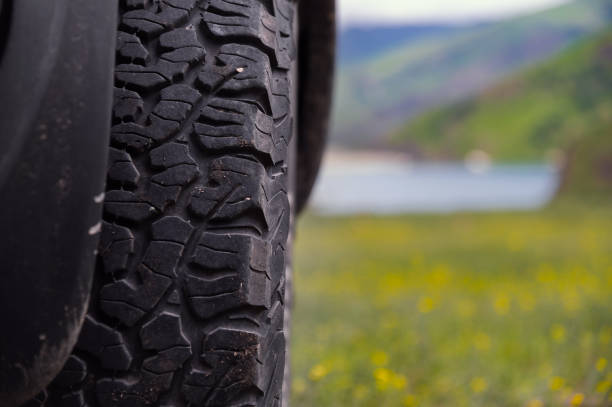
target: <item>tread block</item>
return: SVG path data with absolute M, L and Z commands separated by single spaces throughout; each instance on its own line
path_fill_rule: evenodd
M 201 94 L 195 89 L 187 85 L 177 84 L 164 88 L 161 92 L 161 100 L 177 101 L 187 103 L 192 105 L 198 101 L 201 97 Z
M 164 186 L 160 184 L 155 183 L 151 183 L 147 195 L 148 199 L 155 208 L 160 212 L 164 212 L 168 205 L 177 201 L 181 191 L 181 186 Z
M 158 3 L 158 8 L 157 12 L 149 10 L 140 9 L 129 11 L 123 14 L 120 24 L 132 31 L 144 33 L 148 36 L 157 35 L 186 21 L 189 16 L 189 12 L 195 7 L 195 0 L 163 0 Z
M 132 326 L 157 305 L 172 283 L 172 278 L 176 277 L 176 268 L 183 254 L 184 244 L 191 234 L 192 228 L 188 223 L 177 217 L 164 217 L 152 225 L 152 240 L 143 256 L 138 275 L 139 279 L 129 276 L 121 280 L 107 284 L 100 291 L 100 307 L 107 315 L 115 317 L 128 326 Z
M 256 105 L 242 101 L 216 98 L 201 110 L 198 122 L 194 124 L 194 129 L 202 146 L 211 150 L 219 150 L 231 148 L 240 148 L 251 149 L 266 155 L 275 163 L 280 161 L 285 157 L 288 141 L 275 139 L 274 122 L 271 117 L 260 111 Z
M 138 93 L 122 88 L 114 88 L 113 117 L 117 120 L 121 121 L 132 120 L 136 120 L 142 113 L 144 104 L 142 99 Z
M 129 187 L 135 187 L 138 182 L 140 175 L 132 160 L 130 155 L 124 151 L 111 147 L 109 150 L 109 156 L 107 174 L 109 180 Z
M 134 63 L 144 64 L 148 58 L 149 53 L 140 40 L 136 35 L 118 31 L 116 48 L 118 56 L 128 60 L 129 62 Z
M 152 182 L 165 186 L 185 186 L 198 177 L 200 173 L 196 165 L 192 164 L 179 164 L 151 177 Z
M 293 122 L 290 105 L 289 90 L 290 86 L 289 79 L 285 76 L 283 77 L 276 77 L 273 82 L 272 99 L 272 112 L 275 125 L 275 129 L 274 133 L 277 140 L 282 140 L 282 142 L 288 145 L 292 137 L 293 131 Z
M 201 95 L 198 91 L 184 85 L 175 85 L 165 88 L 161 93 L 161 99 L 155 107 L 148 119 L 149 123 L 146 127 L 137 124 L 113 126 L 113 139 L 121 144 L 126 144 L 131 143 L 130 147 L 138 151 L 142 151 L 149 148 L 153 142 L 161 142 L 166 140 L 176 134 L 179 130 L 181 126 L 181 122 L 186 118 L 193 108 L 193 104 L 200 99 Z M 116 138 L 114 134 L 117 133 Z
M 193 64 L 204 59 L 206 53 L 204 49 L 200 47 L 185 47 L 173 51 L 167 52 L 161 55 L 160 58 L 164 60 L 176 63 L 185 62 L 183 63 Z
M 166 169 L 181 164 L 196 164 L 194 160 L 189 153 L 189 148 L 187 145 L 179 143 L 167 143 L 150 151 L 150 162 L 153 167 Z
M 264 167 L 258 162 L 235 156 L 223 156 L 212 161 L 208 173 L 209 182 L 207 186 L 197 186 L 192 193 L 189 208 L 197 216 L 206 217 L 214 221 L 227 221 L 237 219 L 246 214 L 256 213 L 263 223 L 264 231 L 260 230 L 261 234 L 271 230 L 278 225 L 282 216 L 288 215 L 288 200 L 282 181 L 283 175 L 279 179 L 269 178 Z M 257 225 L 251 225 L 257 229 Z
M 267 242 L 247 235 L 204 233 L 199 241 L 193 257 L 190 262 L 201 271 L 198 275 L 192 274 L 187 275 L 186 280 L 185 291 L 193 312 L 201 318 L 209 318 L 220 313 L 242 306 L 249 306 L 269 308 L 272 291 L 268 271 L 271 248 Z
M 122 64 L 117 66 L 115 70 L 115 77 L 118 82 L 141 90 L 149 91 L 160 88 L 169 84 L 174 80 L 185 74 L 189 66 L 186 62 L 173 62 L 164 60 L 160 60 L 153 66 L 145 66 L 133 64 Z
M 172 101 L 162 101 L 157 104 L 153 112 L 153 113 L 161 118 L 166 120 L 170 120 L 179 122 L 185 119 L 187 115 L 191 109 L 191 105 L 182 102 Z
M 60 373 L 56 376 L 53 382 L 55 386 L 56 385 L 63 387 L 68 387 L 76 385 L 84 381 L 87 374 L 87 368 L 85 362 L 79 358 L 74 355 L 71 355 L 66 362 Z
M 152 141 L 145 128 L 135 123 L 122 123 L 111 127 L 111 140 L 116 144 L 134 151 L 140 152 L 145 150 L 151 145 Z
M 146 132 L 148 136 L 153 140 L 157 142 L 161 142 L 166 140 L 174 135 L 180 128 L 180 123 L 174 120 L 168 120 L 158 116 L 154 115 L 149 116 L 150 125 L 146 128 Z
M 188 47 L 203 47 L 197 37 L 195 29 L 192 25 L 186 27 L 182 27 L 163 34 L 159 37 L 160 46 L 166 49 L 171 49 L 173 50 Z
M 100 241 L 98 247 L 98 254 L 102 260 L 104 273 L 113 274 L 126 269 L 129 257 L 133 254 L 134 248 L 134 237 L 132 233 L 128 228 L 104 221 L 103 221 Z
M 193 258 L 192 257 L 191 262 L 203 270 L 227 270 L 238 271 L 241 269 L 250 269 L 265 275 L 269 266 L 269 257 L 271 253 L 271 248 L 269 243 L 264 240 L 249 235 L 235 234 L 220 234 L 209 232 L 203 234 L 198 242 Z
M 158 240 L 171 241 L 183 244 L 186 244 L 194 228 L 187 222 L 176 216 L 168 216 L 159 220 L 152 224 L 152 235 L 154 240 Z
M 155 404 L 159 397 L 160 393 L 167 391 L 171 385 L 174 373 L 157 374 L 143 370 L 140 375 L 140 380 L 134 382 L 126 379 L 105 378 L 97 381 L 96 386 L 96 392 L 98 403 L 103 407 L 147 407 Z
M 162 374 L 176 371 L 183 366 L 183 364 L 193 355 L 189 346 L 178 346 L 161 351 L 155 356 L 145 359 L 143 363 L 143 368 L 157 374 Z
M 84 321 L 78 342 L 76 348 L 85 351 L 98 358 L 103 368 L 123 371 L 128 370 L 132 360 L 132 356 L 126 345 L 123 336 L 118 332 L 110 327 L 95 320 L 91 315 L 87 315 Z
M 262 405 L 258 397 L 268 391 L 268 399 L 273 400 L 280 392 L 282 385 L 282 367 L 284 363 L 284 336 L 281 331 L 269 336 L 273 339 L 267 342 L 258 334 L 237 330 L 221 328 L 206 336 L 203 342 L 203 358 L 207 365 L 214 366 L 227 366 L 222 372 L 216 370 L 205 372 L 192 369 L 186 377 L 183 391 L 188 401 L 196 405 L 210 403 L 204 405 L 233 405 L 240 400 L 240 405 L 258 405 L 273 406 L 273 402 L 269 401 Z M 263 361 L 270 359 L 275 368 L 266 373 Z M 241 399 L 246 394 L 253 399 L 250 404 Z
M 232 39 L 242 38 L 246 37 L 253 41 L 261 43 L 270 53 L 274 53 L 276 41 L 276 20 L 274 16 L 270 15 L 262 3 L 249 0 L 210 0 L 208 7 L 203 19 L 210 32 L 217 36 Z
M 163 211 L 168 204 L 176 202 L 181 191 L 185 187 L 195 179 L 201 175 L 194 159 L 190 156 L 188 146 L 182 143 L 172 142 L 163 145 L 151 151 L 150 156 L 151 165 L 157 169 L 163 169 L 165 170 L 152 176 L 150 179 L 151 184 L 147 194 L 147 200 L 153 204 L 158 210 Z
M 180 316 L 170 312 L 164 311 L 142 326 L 140 333 L 141 343 L 144 349 L 161 351 L 173 348 L 177 346 L 189 346 L 189 343 L 183 332 Z
M 274 56 L 276 65 L 280 68 L 289 69 L 291 62 L 295 57 L 295 45 L 292 34 L 292 23 L 294 15 L 292 7 L 285 0 L 276 1 L 275 12 L 276 16 L 269 13 L 263 3 L 246 0 L 211 0 L 204 16 L 204 21 L 211 33 L 219 37 L 230 39 L 237 39 L 247 38 L 262 45 L 270 55 Z
M 205 69 L 200 73 L 198 78 L 201 86 L 211 89 L 218 87 L 217 94 L 223 96 L 239 96 L 247 91 L 259 96 L 252 101 L 259 104 L 262 111 L 269 113 L 271 109 L 270 105 L 272 76 L 269 59 L 262 51 L 255 47 L 236 44 L 226 44 L 221 47 L 217 56 L 216 64 L 213 68 Z
M 142 263 L 151 270 L 158 274 L 170 277 L 176 277 L 176 267 L 182 255 L 184 246 L 178 243 L 163 241 L 152 241 L 146 251 L 143 258 Z
M 104 207 L 105 213 L 116 218 L 136 222 L 140 222 L 148 219 L 158 211 L 147 202 L 138 197 L 135 193 L 123 190 L 115 190 L 107 192 Z
M 171 285 L 172 279 L 154 272 L 142 263 L 138 268 L 139 281 L 133 281 L 126 278 L 103 286 L 100 291 L 100 308 L 108 315 L 116 318 L 127 326 L 132 326 L 137 322 L 148 312 L 154 308 Z
M 276 7 L 275 13 L 277 17 L 277 40 L 276 57 L 279 68 L 289 69 L 292 61 L 295 59 L 297 46 L 293 34 L 294 10 L 289 1 L 285 0 L 276 0 L 274 3 Z
M 201 94 L 196 90 L 190 87 L 183 85 L 173 85 L 162 90 L 160 102 L 156 105 L 153 111 L 154 116 L 151 117 L 152 125 L 157 124 L 153 121 L 156 117 L 169 121 L 180 122 L 186 118 L 191 111 L 195 103 L 201 98 Z M 152 133 L 151 137 L 157 140 L 161 140 Z M 166 128 L 161 130 L 168 131 Z
M 263 382 L 267 384 L 266 391 L 262 405 L 274 407 L 280 407 L 280 403 L 284 376 L 285 354 L 284 350 L 286 345 L 285 333 L 279 330 L 266 336 L 267 341 L 264 346 L 264 355 L 263 364 L 267 366 L 273 366 L 273 368 L 266 370 Z

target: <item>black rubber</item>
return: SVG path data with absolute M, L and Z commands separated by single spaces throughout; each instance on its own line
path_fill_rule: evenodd
M 0 407 L 16 407 L 46 387 L 59 372 L 77 340 L 89 298 L 96 249 L 99 238 L 111 114 L 114 55 L 113 39 L 116 33 L 116 3 L 112 1 L 70 0 L 3 0 L 0 11 L 0 346 Z
M 300 30 L 299 39 L 300 45 L 298 105 L 298 112 L 299 122 L 297 143 L 298 155 L 298 164 L 296 188 L 296 212 L 301 212 L 305 207 L 315 184 L 327 142 L 333 90 L 335 63 L 336 27 L 335 0 L 308 0 L 299 3 Z
M 53 384 L 30 405 L 65 406 L 281 406 L 286 337 L 283 328 L 286 246 L 292 212 L 288 197 L 291 174 L 287 160 L 293 131 L 296 47 L 296 2 L 285 0 L 122 0 L 120 8 L 113 125 L 101 240 L 89 311 L 74 352 Z

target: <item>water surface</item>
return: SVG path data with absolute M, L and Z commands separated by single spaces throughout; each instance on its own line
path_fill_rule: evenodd
M 526 210 L 542 207 L 553 197 L 559 182 L 559 174 L 553 167 L 546 165 L 494 165 L 484 171 L 473 171 L 461 163 L 413 163 L 395 160 L 360 160 L 326 161 L 311 200 L 311 208 L 322 214 L 354 214 L 359 213 L 382 214 L 473 211 Z

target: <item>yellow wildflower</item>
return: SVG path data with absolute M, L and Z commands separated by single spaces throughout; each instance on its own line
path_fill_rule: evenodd
M 584 394 L 580 393 L 575 393 L 570 400 L 570 405 L 573 406 L 581 406 L 584 400 Z
M 607 361 L 606 359 L 602 357 L 603 358 L 599 358 L 596 363 L 596 370 L 600 372 L 601 372 L 605 369 L 607 365 Z
M 392 373 L 391 371 L 385 368 L 378 368 L 374 370 L 373 375 L 375 379 L 377 389 L 382 391 L 387 389 L 389 387 L 389 383 L 391 379 Z
M 556 324 L 552 326 L 551 331 L 551 337 L 555 342 L 560 343 L 564 342 L 566 337 L 566 331 L 564 326 L 559 324 Z
M 549 388 L 554 391 L 562 389 L 565 383 L 564 379 L 558 376 L 557 376 L 550 378 L 549 384 Z
M 388 362 L 389 358 L 387 354 L 383 351 L 377 350 L 371 356 L 371 362 L 376 366 L 385 366 Z
M 437 287 L 441 287 L 447 284 L 450 278 L 450 274 L 448 265 L 441 264 L 434 267 L 430 275 L 431 280 L 433 284 Z
M 310 370 L 309 375 L 310 380 L 314 381 L 318 381 L 325 377 L 329 372 L 329 369 L 325 366 L 321 364 L 317 364 Z
M 391 385 L 395 388 L 399 390 L 400 390 L 405 388 L 407 384 L 407 380 L 405 376 L 400 374 L 394 374 L 391 379 Z
M 491 341 L 490 337 L 486 334 L 481 332 L 477 332 L 474 338 L 474 346 L 477 350 L 482 351 L 488 351 L 491 347 Z
M 556 278 L 556 274 L 552 266 L 548 264 L 541 264 L 538 268 L 537 277 L 536 277 L 538 281 L 544 284 L 548 284 L 552 283 L 555 279 Z
M 389 369 L 383 368 L 382 367 L 374 370 L 373 375 L 376 381 L 376 385 L 377 389 L 382 391 L 386 390 L 390 387 L 400 390 L 405 388 L 407 384 L 407 380 L 405 376 L 394 372 Z
M 498 295 L 494 300 L 494 308 L 496 313 L 500 315 L 504 315 L 508 314 L 510 307 L 510 300 L 508 296 L 503 294 L 502 295 Z
M 431 312 L 434 308 L 435 304 L 432 298 L 430 297 L 425 296 L 420 299 L 418 303 L 418 310 L 422 313 L 427 313 Z
M 606 379 L 599 382 L 596 386 L 596 392 L 599 393 L 607 393 L 610 389 L 612 386 L 612 381 Z
M 473 378 L 470 384 L 470 386 L 473 392 L 477 394 L 484 392 L 487 388 L 488 384 L 485 378 L 481 377 L 476 377 L 474 378 Z

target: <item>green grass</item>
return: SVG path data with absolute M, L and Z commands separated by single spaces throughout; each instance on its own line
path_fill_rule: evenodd
M 332 406 L 525 406 L 532 407 L 580 405 L 589 406 L 607 405 L 612 382 L 612 209 L 558 206 L 552 209 L 531 213 L 466 214 L 419 216 L 323 218 L 305 216 L 298 229 L 295 273 L 296 301 L 292 342 L 293 384 L 292 406 Z
M 609 134 L 612 125 L 612 28 L 593 38 L 581 42 L 552 60 L 494 86 L 478 96 L 458 103 L 435 110 L 408 122 L 392 137 L 400 143 L 418 146 L 424 156 L 432 158 L 462 158 L 464 154 L 475 149 L 485 150 L 496 160 L 507 161 L 544 160 L 551 149 L 561 149 L 567 151 L 588 138 Z

